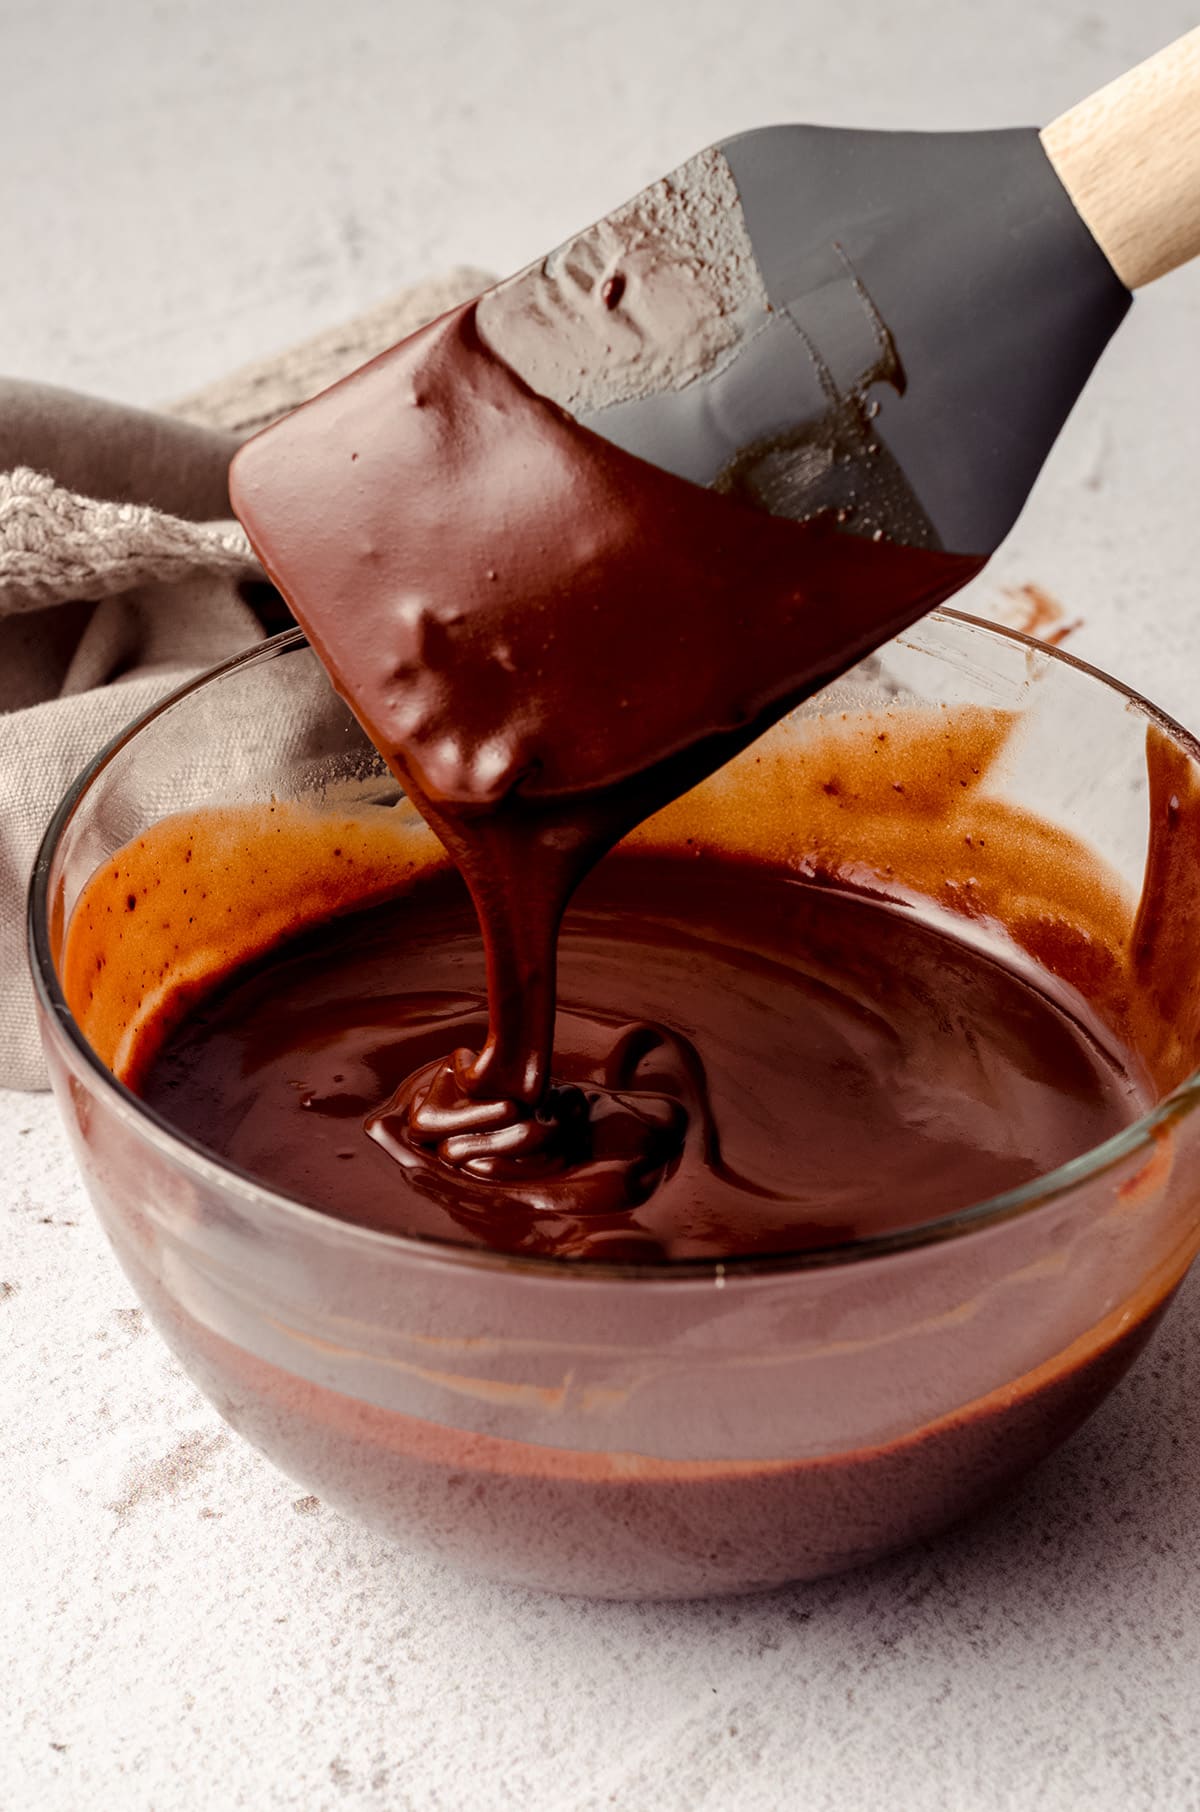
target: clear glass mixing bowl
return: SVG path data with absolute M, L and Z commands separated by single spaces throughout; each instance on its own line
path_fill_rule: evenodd
M 524 1258 L 368 1231 L 329 1218 L 237 1173 L 154 1116 L 115 1076 L 83 1030 L 80 983 L 64 985 L 64 944 L 79 894 L 103 865 L 170 814 L 273 800 L 343 817 L 412 814 L 298 633 L 227 663 L 142 720 L 91 765 L 63 802 L 45 839 L 31 891 L 30 948 L 52 1081 L 90 1193 L 118 1257 L 163 1337 L 223 1417 L 308 1490 L 413 1548 L 504 1579 L 572 1593 L 633 1597 L 744 1591 L 837 1570 L 928 1534 L 987 1500 L 1068 1435 L 1107 1393 L 1149 1334 L 1200 1245 L 1200 1131 L 1191 1022 L 1160 1061 L 1171 1071 L 1161 1104 L 1120 1135 L 1033 1184 L 900 1234 L 787 1258 L 639 1269 Z M 762 745 L 673 809 L 670 822 L 729 847 L 758 847 L 764 835 L 763 788 L 796 800 L 785 858 L 802 872 L 810 858 L 887 891 L 927 897 L 977 939 L 1005 939 L 981 900 L 971 825 L 1019 840 L 1030 813 L 1095 850 L 1102 879 L 1087 883 L 1047 838 L 1026 947 L 1053 964 L 1057 927 L 1088 909 L 1088 886 L 1126 905 L 1126 994 L 1140 987 L 1136 911 L 1157 797 L 1147 786 L 1147 738 L 1168 761 L 1176 818 L 1200 796 L 1195 741 L 1109 679 L 1027 638 L 943 610 L 784 721 Z M 962 788 L 953 843 L 929 843 L 921 875 L 888 874 L 893 818 L 878 796 L 814 804 L 817 767 L 867 737 L 889 750 L 893 786 Z M 1186 912 L 1172 936 L 1171 967 L 1190 984 L 1197 962 Z M 958 728 L 992 719 L 1003 728 L 983 770 Z M 1186 867 L 1158 862 L 1158 885 L 1186 887 Z M 930 724 L 945 729 L 938 773 L 929 766 Z

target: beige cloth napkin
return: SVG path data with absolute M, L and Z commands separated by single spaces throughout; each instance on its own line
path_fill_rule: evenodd
M 13 385 L 8 392 L 17 427 L 0 436 L 0 447 L 22 460 L 0 471 L 0 1087 L 31 1088 L 46 1086 L 23 943 L 27 882 L 43 831 L 65 789 L 98 750 L 136 717 L 202 670 L 263 637 L 265 631 L 252 603 L 261 574 L 238 524 L 188 519 L 213 503 L 212 463 L 188 496 L 187 432 L 180 428 L 155 437 L 152 418 L 85 400 Z M 489 284 L 486 272 L 463 268 L 414 287 L 346 324 L 223 380 L 173 406 L 175 420 L 243 437 L 297 405 L 370 357 Z

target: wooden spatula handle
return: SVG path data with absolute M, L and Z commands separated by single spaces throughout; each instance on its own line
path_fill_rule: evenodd
M 1064 113 L 1041 132 L 1042 145 L 1077 209 L 1122 281 L 1133 290 L 1200 254 L 1200 26 Z

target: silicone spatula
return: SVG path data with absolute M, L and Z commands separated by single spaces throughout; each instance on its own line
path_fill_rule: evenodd
M 1200 252 L 1200 28 L 1085 100 L 1046 128 L 952 133 L 859 131 L 796 125 L 757 130 L 722 142 L 481 300 L 477 320 L 486 339 L 537 391 L 555 398 L 598 434 L 682 477 L 736 492 L 778 514 L 800 517 L 831 507 L 851 531 L 987 556 L 1009 531 L 1062 425 L 1136 290 Z

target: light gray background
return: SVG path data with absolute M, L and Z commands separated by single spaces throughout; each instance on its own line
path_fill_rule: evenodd
M 1092 1424 L 1016 1500 L 957 1535 L 851 1578 L 740 1603 L 600 1608 L 493 1589 L 408 1559 L 321 1509 L 225 1432 L 143 1325 L 90 1216 L 48 1100 L 0 1095 L 0 1413 L 3 1417 L 0 1804 L 5 1812 L 470 1809 L 894 1808 L 1171 1809 L 1200 1808 L 1200 1289 L 1192 1284 L 1150 1357 Z M 1187 0 L 605 0 L 604 4 L 263 0 L 0 0 L 0 367 L 138 401 L 165 400 L 457 260 L 513 268 L 719 135 L 776 120 L 957 127 L 1039 122 L 1197 21 Z M 1036 581 L 1084 623 L 1070 643 L 1199 729 L 1200 270 L 1169 278 L 1141 300 L 1083 400 L 1011 541 L 967 599 L 979 611 L 1011 611 L 1004 588 Z

